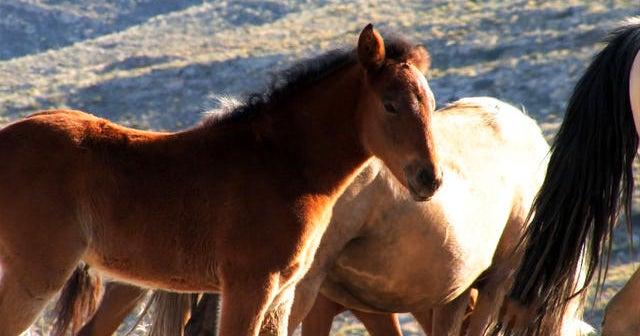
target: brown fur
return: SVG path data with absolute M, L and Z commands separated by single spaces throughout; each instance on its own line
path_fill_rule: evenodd
M 0 129 L 0 316 L 1 336 L 14 336 L 25 330 L 83 260 L 95 270 L 117 280 L 141 286 L 177 291 L 220 291 L 224 297 L 220 328 L 222 335 L 285 335 L 295 286 L 309 268 L 338 196 L 374 155 L 380 157 L 417 200 L 426 200 L 440 185 L 440 172 L 429 129 L 434 98 L 422 73 L 426 71 L 423 57 L 414 60 L 412 54 L 427 54 L 423 47 L 407 47 L 408 53 L 394 54 L 395 47 L 411 45 L 399 40 L 384 42 L 370 24 L 362 31 L 357 50 L 386 50 L 383 64 L 359 57 L 360 52 L 346 52 L 320 57 L 287 74 L 289 82 L 273 88 L 270 93 L 252 99 L 227 116 L 178 133 L 157 133 L 126 128 L 83 112 L 59 110 L 38 113 Z

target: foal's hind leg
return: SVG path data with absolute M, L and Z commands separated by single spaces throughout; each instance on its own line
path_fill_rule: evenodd
M 38 192 L 26 192 L 26 195 L 10 195 L 0 191 L 0 336 L 15 336 L 26 330 L 53 296 L 60 291 L 76 267 L 87 248 L 85 233 L 75 220 L 75 206 L 69 207 L 64 205 L 75 204 L 66 198 L 63 191 L 45 186 L 34 181 L 31 187 Z M 55 196 L 60 203 L 52 204 L 48 200 Z
M 0 244 L 0 336 L 13 336 L 21 334 L 31 325 L 39 313 L 51 299 L 62 287 L 75 268 L 84 250 L 82 244 L 74 244 L 72 239 L 68 244 L 71 250 L 51 251 L 46 248 L 49 244 L 37 246 L 37 242 L 31 247 L 18 248 L 15 244 Z M 53 238 L 52 242 L 59 242 Z

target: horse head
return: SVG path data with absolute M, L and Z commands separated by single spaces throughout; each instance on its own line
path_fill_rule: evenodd
M 423 201 L 429 199 L 441 184 L 442 174 L 437 162 L 437 156 L 433 143 L 431 131 L 431 116 L 435 106 L 434 96 L 423 74 L 430 68 L 430 56 L 424 47 L 406 44 L 386 44 L 370 24 L 362 32 L 359 38 L 357 49 L 358 60 L 365 73 L 360 102 L 360 111 L 362 129 L 360 135 L 367 150 L 384 161 L 396 178 L 408 189 L 415 200 Z

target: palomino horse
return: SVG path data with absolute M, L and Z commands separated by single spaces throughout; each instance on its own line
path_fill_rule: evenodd
M 496 317 L 499 305 L 508 288 L 508 274 L 516 268 L 517 260 L 509 257 L 521 235 L 530 204 L 543 178 L 548 146 L 535 122 L 516 108 L 491 98 L 466 98 L 434 113 L 432 122 L 433 142 L 438 149 L 443 177 L 442 186 L 429 202 L 415 203 L 390 175 L 389 170 L 377 161 L 372 161 L 345 191 L 334 208 L 332 221 L 323 238 L 310 271 L 298 285 L 290 322 L 290 332 L 305 316 L 313 304 L 318 290 L 333 301 L 360 312 L 357 316 L 364 317 L 372 335 L 401 335 L 398 325 L 388 312 L 412 312 L 429 335 L 458 335 L 468 306 L 470 286 L 476 286 L 479 292 L 476 310 L 469 320 L 468 335 L 483 335 Z M 320 335 L 327 333 L 335 311 L 329 300 L 324 308 L 316 306 L 303 324 L 303 335 Z M 107 308 L 100 311 L 87 326 L 103 325 L 112 315 Z M 560 325 L 550 326 L 548 335 L 559 335 Z M 103 335 L 96 331 L 80 335 Z M 138 295 L 132 292 L 131 299 L 136 300 Z M 101 308 L 112 304 L 103 302 Z M 376 315 L 366 313 L 385 313 Z
M 584 262 L 587 266 L 586 275 L 588 285 L 598 273 L 598 283 L 603 280 L 601 258 L 611 252 L 613 228 L 623 207 L 629 228 L 630 228 L 633 175 L 632 164 L 637 152 L 640 120 L 640 17 L 629 20 L 610 32 L 605 46 L 596 56 L 577 84 L 568 104 L 564 118 L 554 144 L 546 177 L 532 209 L 532 220 L 523 242 L 524 261 L 517 272 L 514 285 L 504 306 L 502 320 L 514 330 L 524 330 L 535 334 L 537 318 L 563 308 L 567 299 L 583 288 L 579 288 L 574 282 L 577 266 Z M 607 307 L 602 331 L 603 335 L 640 335 L 640 306 L 636 303 L 640 296 L 640 273 L 636 273 Z
M 80 261 L 115 279 L 144 287 L 193 292 L 220 291 L 224 298 L 220 329 L 223 335 L 285 334 L 295 286 L 308 270 L 339 195 L 374 155 L 381 158 L 416 201 L 430 198 L 442 182 L 430 128 L 434 98 L 423 75 L 430 63 L 425 49 L 397 38 L 385 42 L 370 24 L 360 34 L 356 50 L 329 53 L 285 71 L 268 93 L 252 95 L 244 104 L 225 115 L 209 119 L 194 128 L 176 133 L 160 133 L 128 129 L 80 111 L 43 111 L 9 125 L 0 131 L 0 336 L 14 336 L 26 330 L 50 298 L 58 292 Z

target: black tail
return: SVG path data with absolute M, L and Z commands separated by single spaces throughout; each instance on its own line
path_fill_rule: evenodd
M 521 247 L 525 249 L 524 259 L 516 275 L 510 297 L 524 305 L 539 304 L 540 314 L 563 308 L 568 298 L 584 288 L 576 289 L 576 273 L 582 261 L 587 266 L 585 287 L 592 281 L 596 272 L 602 271 L 601 257 L 610 253 L 612 229 L 623 207 L 629 226 L 633 183 L 632 165 L 638 147 L 638 137 L 634 124 L 629 97 L 629 75 L 634 59 L 640 48 L 640 20 L 636 17 L 610 32 L 603 50 L 596 56 L 576 86 L 568 104 L 563 122 L 551 148 L 551 154 L 546 177 L 534 203 L 530 214 L 531 222 L 524 236 Z M 598 283 L 603 280 L 604 270 L 598 277 Z
M 100 289 L 99 278 L 91 276 L 88 271 L 89 267 L 86 265 L 79 265 L 65 285 L 62 291 L 54 309 L 56 318 L 52 328 L 51 335 L 56 336 L 64 336 L 68 328 L 73 325 L 72 330 L 74 334 L 79 330 L 85 320 L 95 311 L 98 293 Z

